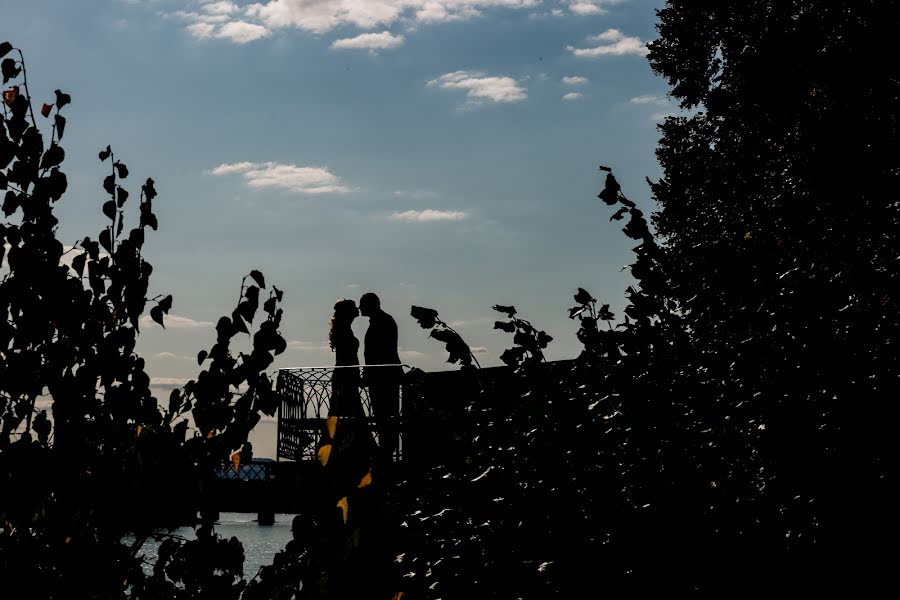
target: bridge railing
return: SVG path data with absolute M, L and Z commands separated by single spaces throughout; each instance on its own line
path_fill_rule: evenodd
M 404 375 L 398 382 L 398 405 L 395 412 L 402 419 L 407 397 L 415 393 L 415 387 L 406 376 L 413 368 L 402 365 L 338 366 L 283 368 L 278 371 L 277 388 L 279 396 L 277 460 L 314 460 L 323 430 L 323 420 L 329 416 L 333 391 L 333 377 L 345 370 L 358 370 L 360 378 L 359 396 L 365 418 L 369 423 L 377 441 L 378 434 L 373 413 L 369 386 L 366 382 L 376 378 L 379 372 L 402 367 Z M 402 454 L 402 432 L 396 452 L 396 459 Z

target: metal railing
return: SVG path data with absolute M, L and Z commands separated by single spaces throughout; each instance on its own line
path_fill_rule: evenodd
M 316 458 L 316 453 L 323 430 L 323 420 L 329 416 L 334 388 L 334 376 L 350 370 L 357 370 L 359 375 L 359 396 L 364 420 L 368 422 L 376 441 L 378 437 L 368 383 L 379 371 L 401 367 L 405 375 L 411 368 L 407 365 L 394 365 L 340 366 L 286 368 L 278 370 L 277 391 L 280 397 L 277 425 L 277 460 L 312 460 Z M 404 396 L 410 393 L 410 388 L 401 378 L 397 383 L 399 404 L 396 411 L 398 420 L 403 414 Z M 394 457 L 400 458 L 402 444 L 402 432 Z

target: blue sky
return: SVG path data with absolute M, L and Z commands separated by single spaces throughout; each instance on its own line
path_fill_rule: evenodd
M 477 351 L 481 364 L 494 365 L 511 340 L 493 327 L 492 304 L 515 304 L 521 316 L 554 336 L 548 358 L 572 358 L 580 351 L 567 310 L 579 285 L 602 301 L 621 308 L 631 247 L 596 196 L 603 182 L 596 165 L 612 165 L 630 198 L 652 210 L 645 177 L 656 178 L 656 123 L 673 108 L 666 99 L 666 84 L 648 68 L 644 44 L 654 38 L 656 0 L 273 0 L 254 2 L 151 0 L 33 0 L 3 5 L 0 37 L 24 50 L 33 94 L 39 106 L 57 87 L 73 95 L 64 143 L 70 188 L 59 208 L 61 240 L 69 244 L 103 227 L 100 149 L 109 144 L 132 171 L 131 192 L 148 176 L 157 181 L 160 230 L 149 237 L 145 256 L 155 266 L 151 292 L 175 295 L 168 331 L 146 326 L 139 348 L 160 390 L 197 374 L 196 353 L 214 342 L 213 322 L 233 309 L 242 276 L 255 268 L 285 292 L 283 332 L 290 345 L 275 366 L 323 365 L 334 362 L 325 340 L 334 301 L 374 290 L 398 321 L 403 360 L 426 370 L 446 368 L 444 351 L 408 315 L 411 304 L 435 308 Z M 354 326 L 361 340 L 367 321 L 359 318 Z

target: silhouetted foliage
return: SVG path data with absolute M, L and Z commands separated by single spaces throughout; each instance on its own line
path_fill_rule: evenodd
M 60 145 L 66 121 L 60 112 L 72 99 L 57 89 L 55 102 L 42 105 L 41 117 L 53 117 L 49 144 L 45 142 L 33 113 L 22 53 L 4 41 L 0 53 L 18 55 L 3 61 L 4 82 L 23 80 L 4 91 L 0 133 L 0 188 L 7 191 L 2 207 L 8 219 L 0 227 L 5 265 L 0 282 L 0 573 L 6 594 L 37 598 L 110 597 L 156 598 L 237 597 L 242 587 L 243 554 L 239 542 L 217 539 L 209 522 L 198 529 L 197 541 L 166 539 L 151 576 L 143 573 L 141 549 L 148 537 L 194 519 L 203 482 L 242 445 L 261 414 L 275 414 L 275 394 L 265 370 L 286 346 L 279 332 L 281 292 L 274 288 L 263 307 L 266 317 L 253 336 L 253 352 L 233 357 L 228 344 L 237 333 L 247 333 L 257 311 L 263 275 L 255 270 L 245 280 L 237 310 L 219 322 L 217 343 L 202 356 L 213 359 L 196 380 L 173 392 L 166 411 L 152 395 L 144 361 L 134 350 L 147 303 L 151 319 L 162 326 L 174 302 L 171 295 L 146 298 L 152 267 L 142 255 L 146 231 L 159 226 L 152 205 L 157 194 L 151 178 L 141 186 L 137 225 L 126 231 L 129 195 L 124 185 L 130 171 L 108 145 L 98 156 L 110 166 L 102 186 L 109 198 L 100 209 L 109 221 L 96 238 L 86 237 L 67 248 L 58 240 L 54 205 L 66 192 L 67 178 L 60 168 L 66 154 Z

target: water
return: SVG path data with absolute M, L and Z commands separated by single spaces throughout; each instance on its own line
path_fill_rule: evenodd
M 242 543 L 245 557 L 244 570 L 245 578 L 250 579 L 257 573 L 260 567 L 271 564 L 274 555 L 285 547 L 292 537 L 291 530 L 292 514 L 276 514 L 274 526 L 258 526 L 255 513 L 221 513 L 215 528 L 216 533 L 225 540 L 236 536 Z M 151 572 L 160 542 L 151 539 L 146 542 L 141 552 L 146 558 L 145 571 Z M 196 538 L 195 531 L 189 527 L 182 527 L 171 533 L 191 540 Z

